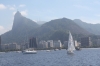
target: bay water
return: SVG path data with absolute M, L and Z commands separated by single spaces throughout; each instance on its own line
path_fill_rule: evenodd
M 50 51 L 52 52 L 46 52 L 45 50 L 41 50 L 37 51 L 37 54 L 25 54 L 21 53 L 13 52 L 0 53 L 0 66 L 100 66 L 100 48 L 82 48 L 82 50 L 78 51 L 74 51 L 74 54 L 71 55 L 67 54 L 67 50 L 64 49 L 55 51 L 53 50 Z

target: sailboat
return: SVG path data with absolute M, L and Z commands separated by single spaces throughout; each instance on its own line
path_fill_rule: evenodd
M 67 53 L 69 54 L 73 54 L 73 52 L 75 49 L 73 38 L 70 32 L 69 33 L 69 37 L 68 44 L 68 48 Z
M 23 54 L 36 54 L 38 52 L 34 50 L 34 48 L 27 47 L 29 48 L 22 51 Z M 26 30 L 26 41 L 28 42 L 27 40 L 28 36 L 27 38 L 28 35 Z M 26 43 L 25 40 L 24 43 Z

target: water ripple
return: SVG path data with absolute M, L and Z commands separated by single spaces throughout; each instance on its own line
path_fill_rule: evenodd
M 99 64 L 100 58 L 100 49 L 83 49 L 80 51 L 75 51 L 73 55 L 68 55 L 66 50 L 62 50 L 54 51 L 53 50 L 50 52 L 42 51 L 38 51 L 38 53 L 36 54 L 25 54 L 13 52 L 4 53 L 0 53 L 0 66 L 100 66 L 100 62 Z

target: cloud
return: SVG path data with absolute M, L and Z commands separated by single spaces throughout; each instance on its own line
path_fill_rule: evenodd
M 37 20 L 33 20 L 35 22 L 39 22 Z
M 6 6 L 2 4 L 0 4 L 0 10 L 6 9 Z
M 20 12 L 23 16 L 27 16 L 27 10 L 22 11 Z
M 78 5 L 74 5 L 74 7 L 75 7 L 87 10 L 91 10 L 91 8 L 87 6 Z
M 15 8 L 14 7 L 10 7 L 9 10 L 15 10 Z
M 22 4 L 20 5 L 18 6 L 20 7 L 25 7 L 27 5 Z
M 0 26 L 0 31 L 4 29 L 4 27 L 2 26 Z
M 16 10 L 16 5 L 7 5 L 7 8 L 10 10 Z

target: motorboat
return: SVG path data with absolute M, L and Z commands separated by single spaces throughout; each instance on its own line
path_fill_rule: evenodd
M 22 52 L 22 53 L 27 54 L 36 54 L 38 52 L 34 50 L 25 50 L 23 51 Z
M 45 50 L 48 52 L 50 52 L 50 50 Z
M 21 51 L 16 51 L 16 53 L 21 53 Z

